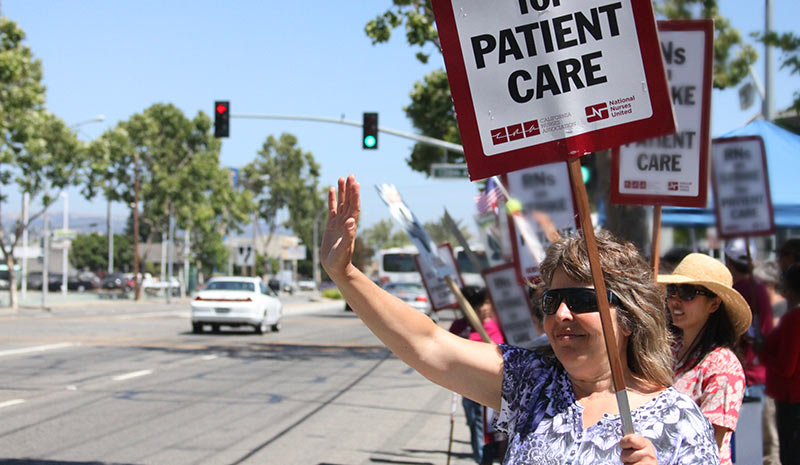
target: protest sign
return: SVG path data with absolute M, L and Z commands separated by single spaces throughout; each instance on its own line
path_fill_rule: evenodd
M 747 136 L 743 137 L 721 138 L 712 140 L 711 153 L 712 181 L 718 236 L 725 239 L 748 236 L 767 235 L 775 233 L 773 206 L 771 201 L 764 143 L 760 136 Z
M 422 224 L 404 202 L 399 193 L 394 185 L 386 184 L 379 184 L 376 188 L 381 198 L 388 207 L 392 216 L 403 229 L 424 260 L 428 261 L 431 266 L 439 277 L 443 277 L 447 275 L 454 276 L 455 268 L 450 268 L 438 257 L 435 243 L 427 232 Z
M 662 21 L 658 23 L 660 41 L 670 87 L 670 92 L 679 129 L 678 133 L 639 141 L 624 145 L 612 151 L 611 192 L 611 203 L 623 204 L 664 205 L 704 208 L 707 202 L 707 178 L 708 154 L 710 143 L 710 122 L 713 56 L 713 20 L 687 20 L 683 21 Z
M 550 243 L 540 221 L 549 221 L 561 236 L 574 233 L 577 227 L 576 219 L 577 215 L 574 203 L 567 165 L 564 161 L 550 164 L 535 166 L 511 172 L 505 175 L 505 181 L 511 196 L 522 204 L 521 216 L 536 236 L 540 244 L 545 248 Z M 514 221 L 509 223 L 509 227 L 515 262 L 521 277 L 524 281 L 539 282 L 538 266 L 543 254 L 533 253 L 523 239 Z M 534 257 L 540 256 L 539 261 Z
M 539 334 L 534 325 L 530 300 L 527 294 L 527 288 L 519 280 L 513 264 L 507 264 L 485 269 L 482 273 L 487 284 L 487 288 L 500 324 L 504 334 L 507 344 L 528 348 L 533 348 L 535 339 Z
M 646 1 L 544 0 L 535 1 L 434 0 L 432 4 L 470 176 L 474 180 L 539 164 L 561 161 L 636 140 L 675 132 L 675 126 L 651 3 Z
M 436 271 L 428 261 L 421 259 L 421 255 L 415 255 L 415 262 L 422 278 L 422 281 L 427 293 L 434 311 L 438 311 L 447 308 L 458 308 L 458 301 L 445 279 L 437 275 Z M 438 255 L 443 261 L 448 266 L 456 270 L 455 261 L 449 243 L 441 244 L 437 247 Z M 458 286 L 463 287 L 463 283 L 460 276 L 455 280 Z

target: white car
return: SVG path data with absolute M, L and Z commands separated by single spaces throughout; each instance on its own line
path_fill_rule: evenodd
M 212 331 L 217 332 L 222 325 L 235 327 L 242 326 L 252 326 L 258 334 L 264 334 L 268 328 L 276 332 L 280 330 L 280 322 L 282 314 L 282 306 L 280 301 L 272 290 L 265 285 L 259 278 L 239 277 L 217 277 L 210 280 L 203 289 L 197 293 L 191 304 L 191 312 L 192 332 L 197 333 L 203 332 L 204 325 L 211 325 Z

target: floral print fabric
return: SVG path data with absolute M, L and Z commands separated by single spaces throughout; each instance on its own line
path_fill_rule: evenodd
M 582 415 L 583 409 L 576 401 L 569 378 L 561 365 L 526 349 L 501 344 L 504 361 L 504 373 L 502 387 L 502 407 L 495 427 L 509 436 L 504 465 L 517 465 L 620 464 L 621 419 L 618 415 L 607 415 L 584 431 Z M 679 465 L 720 463 L 711 426 L 693 400 L 669 387 L 644 405 L 632 411 L 635 431 L 653 442 L 659 465 Z
M 709 353 L 692 369 L 678 372 L 673 385 L 675 389 L 690 396 L 699 406 L 703 413 L 712 424 L 727 428 L 731 430 L 725 434 L 720 453 L 721 465 L 732 465 L 730 445 L 732 433 L 736 428 L 739 412 L 743 401 L 745 386 L 745 373 L 736 355 L 728 348 L 718 347 Z

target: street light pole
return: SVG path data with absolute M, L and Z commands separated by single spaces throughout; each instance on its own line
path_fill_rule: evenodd
M 62 281 L 61 285 L 62 295 L 66 296 L 68 288 L 68 255 L 69 251 L 68 226 L 68 193 L 62 191 L 60 195 L 64 198 L 63 226 L 62 230 L 64 235 L 62 239 Z

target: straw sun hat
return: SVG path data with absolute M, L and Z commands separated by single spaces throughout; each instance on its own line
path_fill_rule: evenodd
M 741 294 L 732 288 L 732 275 L 725 265 L 716 259 L 707 255 L 698 253 L 691 253 L 685 257 L 669 275 L 658 275 L 657 280 L 658 284 L 686 284 L 703 286 L 721 298 L 735 331 L 738 336 L 746 332 L 752 322 L 752 314 L 748 304 Z

